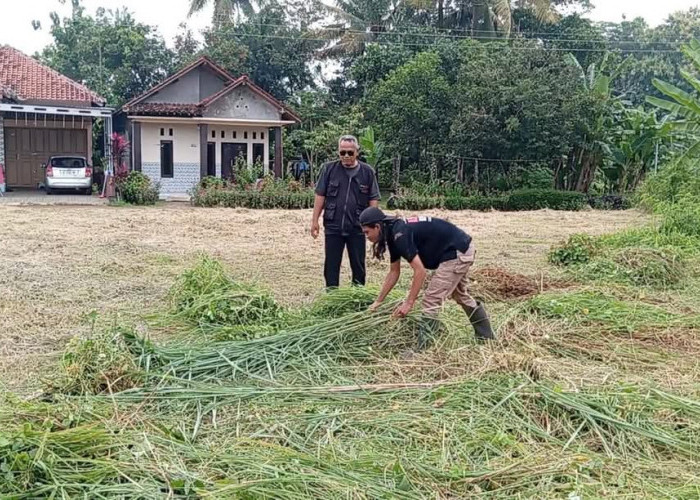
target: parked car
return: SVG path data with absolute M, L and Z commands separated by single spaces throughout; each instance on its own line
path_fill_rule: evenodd
M 46 194 L 51 194 L 55 191 L 60 190 L 77 190 L 83 192 L 88 195 L 92 194 L 93 176 L 93 170 L 84 157 L 74 156 L 54 156 L 49 158 L 48 162 L 44 165 L 45 173 L 45 181 L 44 183 Z

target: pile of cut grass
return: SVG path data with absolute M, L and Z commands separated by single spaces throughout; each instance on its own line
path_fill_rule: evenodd
M 185 272 L 171 290 L 170 294 L 176 318 L 182 318 L 196 324 L 222 325 L 245 325 L 269 322 L 279 316 L 280 308 L 269 293 L 252 284 L 237 282 L 229 276 L 221 263 L 208 257 L 203 257 L 195 267 Z
M 700 240 L 682 233 L 672 232 L 663 232 L 655 228 L 647 228 L 628 231 L 594 238 L 587 235 L 573 235 L 567 241 L 552 248 L 549 254 L 549 261 L 570 271 L 577 280 L 585 282 L 611 283 L 658 288 L 668 288 L 682 285 L 696 264 Z

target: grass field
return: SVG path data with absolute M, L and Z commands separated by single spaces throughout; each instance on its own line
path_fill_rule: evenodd
M 0 259 L 0 381 L 15 390 L 32 391 L 39 385 L 37 377 L 56 360 L 70 337 L 87 331 L 87 315 L 94 310 L 103 315 L 142 312 L 160 304 L 177 274 L 192 264 L 200 251 L 220 258 L 238 278 L 261 283 L 270 288 L 281 302 L 290 305 L 309 302 L 322 286 L 323 242 L 311 239 L 308 232 L 310 213 L 298 211 L 200 210 L 179 204 L 149 209 L 98 207 L 2 207 L 3 232 Z M 566 213 L 544 211 L 533 213 L 442 213 L 475 236 L 478 247 L 478 267 L 495 266 L 533 275 L 545 267 L 545 255 L 550 245 L 576 231 L 597 234 L 642 224 L 646 218 L 634 212 Z M 368 260 L 369 280 L 380 283 L 387 266 Z M 342 279 L 347 280 L 349 270 L 345 262 Z
M 200 209 L 168 204 L 154 208 L 7 207 L 0 212 L 7 223 L 0 260 L 0 466 L 10 498 L 56 497 L 137 498 L 458 498 L 481 496 L 505 498 L 700 498 L 700 284 L 694 240 L 668 240 L 647 229 L 653 220 L 640 212 L 534 212 L 518 213 L 430 212 L 449 219 L 473 234 L 477 247 L 473 291 L 486 300 L 499 338 L 495 344 L 477 345 L 461 311 L 449 306 L 443 313 L 443 333 L 434 348 L 408 357 L 420 319 L 389 321 L 388 309 L 371 315 L 362 312 L 373 292 L 345 290 L 327 297 L 321 295 L 323 243 L 309 238 L 307 212 Z M 567 270 L 548 263 L 549 249 L 576 232 L 595 236 L 622 231 L 618 236 L 596 240 L 595 258 Z M 378 286 L 388 264 L 369 262 L 370 286 Z M 561 260 L 581 257 L 567 249 L 559 254 Z

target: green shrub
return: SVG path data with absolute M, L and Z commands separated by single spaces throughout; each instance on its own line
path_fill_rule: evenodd
M 262 191 L 231 187 L 223 188 L 197 189 L 191 200 L 194 206 L 205 207 L 222 207 L 235 208 L 239 207 L 255 209 L 306 209 L 313 208 L 315 197 L 313 190 L 292 191 L 285 187 L 272 188 L 268 187 Z
M 663 217 L 660 229 L 661 233 L 668 235 L 677 234 L 693 237 L 700 237 L 700 202 L 690 198 L 685 198 L 675 203 L 667 203 L 659 205 L 658 208 Z
M 141 172 L 135 171 L 131 171 L 124 177 L 117 179 L 117 189 L 121 197 L 125 202 L 136 205 L 155 205 L 159 198 L 159 185 L 152 183 L 151 179 Z
M 549 261 L 554 264 L 562 266 L 576 265 L 589 262 L 599 251 L 599 245 L 596 239 L 586 234 L 575 234 L 570 237 L 567 242 L 553 248 L 549 254 Z
M 589 196 L 588 201 L 589 205 L 594 209 L 601 210 L 626 210 L 631 209 L 633 205 L 631 200 L 627 197 L 622 195 L 605 195 L 601 196 Z
M 672 204 L 689 199 L 700 204 L 700 161 L 687 159 L 676 161 L 664 166 L 658 172 L 653 174 L 641 185 L 638 195 L 640 205 L 647 210 L 655 211 L 666 204 Z
M 587 206 L 587 199 L 585 195 L 581 193 L 568 191 L 562 191 L 551 189 L 528 189 L 524 190 L 515 191 L 508 196 L 505 209 L 509 211 L 523 211 L 545 209 L 575 211 L 581 210 Z
M 584 194 L 550 189 L 529 189 L 516 191 L 510 194 L 489 196 L 476 195 L 470 196 L 427 196 L 405 195 L 393 196 L 389 201 L 387 208 L 405 210 L 423 210 L 444 208 L 450 210 L 474 210 L 485 211 L 489 210 L 516 211 L 537 210 L 547 208 L 554 210 L 568 210 L 575 211 L 583 209 L 587 204 L 587 200 Z

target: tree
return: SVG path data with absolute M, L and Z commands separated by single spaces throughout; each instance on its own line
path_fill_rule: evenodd
M 246 17 L 255 13 L 255 3 L 251 0 L 212 0 L 213 6 L 213 23 L 215 27 L 232 21 L 235 14 L 241 17 Z M 205 9 L 210 4 L 210 0 L 190 0 L 190 7 L 188 17 L 193 15 Z
M 137 22 L 126 9 L 111 11 L 99 8 L 94 17 L 87 15 L 79 0 L 73 0 L 71 16 L 61 20 L 56 12 L 51 13 L 52 26 L 50 30 L 53 42 L 38 55 L 41 61 L 61 73 L 77 81 L 82 82 L 106 98 L 110 105 L 118 106 L 160 82 L 172 69 L 173 54 L 166 46 L 161 36 L 151 27 Z
M 667 154 L 671 145 L 671 135 L 672 127 L 664 119 L 659 121 L 656 110 L 647 112 L 643 107 L 634 108 L 626 107 L 620 103 L 616 118 L 617 125 L 615 129 L 611 131 L 614 135 L 611 164 L 602 168 L 609 183 L 609 192 L 630 192 L 635 190 L 652 167 L 662 161 Z
M 517 173 L 511 168 L 518 165 L 541 166 L 549 168 L 550 176 L 553 169 L 570 150 L 585 119 L 591 101 L 576 82 L 577 73 L 566 61 L 561 53 L 544 50 L 533 42 L 519 41 L 514 47 L 505 42 L 482 43 L 473 41 L 461 42 L 462 55 L 454 89 L 455 113 L 450 126 L 449 145 L 454 155 L 463 158 L 487 159 L 489 165 L 501 169 L 495 173 L 507 179 Z
M 433 145 L 442 143 L 448 132 L 453 99 L 449 83 L 443 74 L 440 56 L 433 52 L 425 52 L 417 55 L 407 63 L 390 73 L 388 77 L 373 88 L 363 104 L 368 120 L 376 126 L 392 153 L 403 153 L 408 151 L 415 162 L 419 162 L 424 154 L 430 151 Z
M 320 3 L 321 8 L 334 18 L 334 23 L 326 24 L 322 29 L 311 31 L 312 36 L 326 39 L 327 43 L 319 52 L 320 58 L 352 57 L 363 53 L 366 44 L 375 40 L 379 34 L 388 31 L 400 13 L 398 0 L 337 0 L 335 5 Z
M 672 130 L 683 136 L 691 136 L 691 145 L 683 156 L 688 157 L 696 157 L 700 152 L 700 100 L 696 93 L 691 94 L 672 84 L 655 78 L 652 83 L 662 94 L 671 100 L 659 98 L 652 96 L 646 97 L 649 103 L 669 113 L 670 117 L 669 125 Z M 696 72 L 700 71 L 700 42 L 694 38 L 688 45 L 683 45 L 682 52 L 691 63 Z M 685 82 L 693 88 L 695 92 L 700 92 L 700 80 L 688 70 L 682 69 L 680 72 Z
M 210 56 L 234 75 L 248 74 L 254 82 L 278 98 L 283 100 L 295 93 L 314 85 L 313 67 L 310 63 L 312 55 L 320 44 L 302 37 L 302 27 L 290 23 L 283 7 L 276 3 L 270 3 L 244 21 L 236 24 L 229 22 L 211 28 L 204 33 L 205 42 L 204 52 Z

